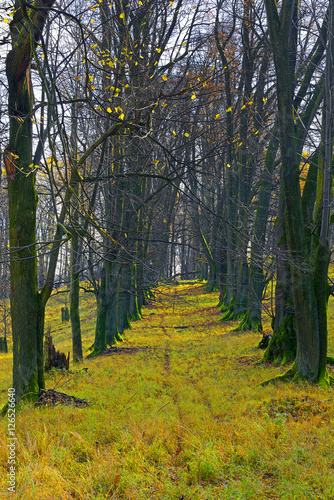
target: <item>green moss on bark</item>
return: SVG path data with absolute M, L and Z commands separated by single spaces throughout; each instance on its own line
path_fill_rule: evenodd
M 271 361 L 275 363 L 280 362 L 282 365 L 294 360 L 296 356 L 296 350 L 297 344 L 294 320 L 294 315 L 291 313 L 285 317 L 281 326 L 278 330 L 274 332 L 272 337 L 266 350 L 263 357 L 263 361 Z
M 241 320 L 239 324 L 235 330 L 233 331 L 247 331 L 262 332 L 263 328 L 262 329 L 261 313 L 259 314 L 254 310 L 248 310 Z

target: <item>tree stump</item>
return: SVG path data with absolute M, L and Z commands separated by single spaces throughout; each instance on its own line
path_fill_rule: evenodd
M 56 350 L 52 340 L 52 336 L 50 334 L 50 330 L 45 336 L 44 352 L 45 362 L 45 371 L 48 371 L 54 368 L 69 370 L 70 352 L 67 357 L 66 354 Z

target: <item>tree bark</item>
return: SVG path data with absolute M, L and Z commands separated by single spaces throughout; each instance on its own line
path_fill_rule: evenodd
M 13 338 L 13 381 L 17 402 L 24 397 L 29 400 L 38 399 L 39 389 L 44 388 L 44 367 L 43 342 L 45 305 L 38 292 L 37 274 L 36 221 L 37 196 L 35 188 L 35 174 L 32 168 L 32 131 L 31 114 L 33 107 L 33 95 L 30 68 L 32 56 L 31 44 L 35 43 L 43 29 L 48 12 L 54 0 L 37 0 L 34 4 L 35 10 L 21 12 L 20 3 L 15 3 L 16 11 L 11 25 L 12 48 L 6 58 L 6 71 L 8 83 L 8 108 L 10 120 L 10 133 L 9 144 L 4 153 L 8 180 L 9 212 L 9 237 L 11 252 L 10 272 L 11 276 L 11 289 L 10 294 Z
M 311 256 L 307 242 L 307 232 L 305 227 L 299 178 L 299 165 L 295 135 L 293 104 L 293 94 L 295 74 L 295 52 L 293 48 L 293 36 L 297 28 L 298 10 L 298 2 L 294 0 L 283 0 L 279 17 L 274 0 L 265 0 L 269 33 L 274 57 L 277 83 L 278 117 L 282 166 L 281 171 L 284 192 L 285 208 L 285 223 L 291 273 L 297 340 L 297 350 L 295 363 L 291 375 L 303 378 L 312 382 L 327 383 L 328 375 L 322 360 L 326 359 L 326 346 L 323 339 L 327 334 L 327 329 L 323 319 L 319 314 L 319 308 L 323 310 L 322 299 L 316 296 L 317 291 L 314 286 L 314 272 L 320 264 L 321 271 L 316 273 L 321 281 L 321 290 L 328 278 L 323 276 L 327 259 L 321 264 L 319 259 L 320 255 Z

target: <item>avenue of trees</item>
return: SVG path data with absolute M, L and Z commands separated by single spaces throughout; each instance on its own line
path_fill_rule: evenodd
M 327 274 L 331 260 L 332 180 L 334 18 L 332 0 L 325 2 L 257 0 L 138 0 L 89 3 L 82 0 L 38 0 L 1 6 L 0 113 L 2 162 L 0 204 L 0 315 L 4 338 L 8 333 L 9 296 L 14 359 L 13 380 L 17 398 L 36 399 L 44 385 L 44 359 L 43 348 L 45 307 L 53 290 L 67 284 L 74 361 L 82 360 L 79 296 L 80 287 L 96 296 L 96 328 L 92 356 L 121 340 L 124 330 L 141 317 L 141 311 L 160 280 L 205 278 L 208 289 L 218 291 L 223 320 L 236 320 L 236 329 L 262 331 L 262 314 L 272 315 L 273 336 L 263 357 L 268 360 L 294 361 L 285 379 L 301 378 L 321 384 L 330 384 L 327 368 L 327 303 L 333 288 Z M 271 288 L 272 301 L 264 300 Z

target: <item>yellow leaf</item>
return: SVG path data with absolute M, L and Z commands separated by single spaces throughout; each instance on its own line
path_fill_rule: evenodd
M 174 130 L 172 131 L 174 136 L 176 136 L 176 132 Z
M 93 18 L 91 21 L 91 22 L 93 25 L 95 21 L 94 20 Z
M 227 113 L 232 111 L 232 107 L 230 107 L 227 109 L 226 110 Z
M 162 79 L 165 81 L 169 80 L 168 79 L 165 75 L 162 75 Z
M 218 119 L 220 118 L 220 114 L 217 114 L 215 118 Z
M 246 108 L 246 104 L 242 106 L 241 109 L 242 110 Z
M 226 167 L 231 168 L 231 165 L 229 164 L 226 165 L 228 166 Z
M 263 102 L 266 102 L 267 99 L 264 97 L 263 98 Z
M 143 4 L 141 0 L 139 0 L 138 4 L 140 5 L 144 5 Z
M 161 48 L 157 48 L 156 51 L 159 53 L 161 53 Z
M 157 165 L 159 162 L 159 160 L 156 160 L 152 163 L 155 165 Z
M 95 90 L 95 86 L 93 85 L 91 85 L 91 89 L 94 90 Z
M 107 111 L 108 113 L 112 113 L 112 109 L 109 107 L 108 106 Z
M 4 23 L 9 23 L 9 20 L 5 18 L 4 21 Z
M 189 137 L 189 133 L 186 132 L 184 135 L 187 137 Z
M 119 16 L 119 18 L 124 19 L 125 18 L 125 14 L 123 13 L 122 12 Z
M 193 94 L 191 97 L 192 101 L 194 99 L 196 99 L 196 94 Z
M 123 120 L 124 120 L 124 113 L 121 113 L 118 117 L 118 119 Z

